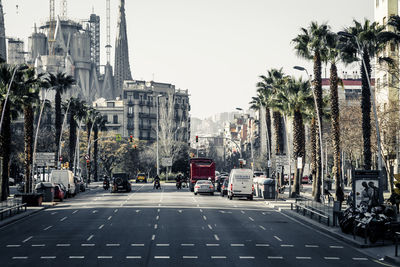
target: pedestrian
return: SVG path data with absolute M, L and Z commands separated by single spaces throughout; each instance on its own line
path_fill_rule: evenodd
M 341 207 L 343 200 L 344 202 L 344 193 L 342 187 L 339 185 L 337 188 L 336 193 L 336 197 L 337 201 L 340 201 L 340 205 Z

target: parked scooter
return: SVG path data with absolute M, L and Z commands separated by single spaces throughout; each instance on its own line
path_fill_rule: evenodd
M 105 179 L 103 182 L 103 186 L 104 190 L 109 190 L 110 186 L 110 183 L 108 179 Z

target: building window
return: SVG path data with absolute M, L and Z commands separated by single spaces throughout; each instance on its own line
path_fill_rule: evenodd
M 134 107 L 130 106 L 128 108 L 128 114 L 131 114 L 129 115 L 133 114 L 133 108 Z
M 134 95 L 134 99 L 139 99 L 139 93 L 135 92 Z
M 107 102 L 107 107 L 112 108 L 116 107 L 115 106 L 115 103 L 113 102 Z
M 114 115 L 113 118 L 113 122 L 114 124 L 118 124 L 118 115 Z
M 103 120 L 107 123 L 108 122 L 108 118 L 107 115 L 103 115 Z

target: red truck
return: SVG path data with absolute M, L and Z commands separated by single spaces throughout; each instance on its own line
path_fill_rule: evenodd
M 198 180 L 206 180 L 211 177 L 212 182 L 215 183 L 215 164 L 213 160 L 208 158 L 191 158 L 190 161 L 190 183 L 189 187 L 192 192 L 194 191 L 194 186 Z

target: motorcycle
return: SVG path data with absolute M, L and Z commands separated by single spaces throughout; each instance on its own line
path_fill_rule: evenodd
M 110 186 L 110 183 L 108 181 L 104 181 L 103 184 L 104 191 L 105 190 L 109 190 Z
M 155 190 L 156 189 L 161 189 L 160 182 L 161 181 L 156 180 L 154 183 Z

